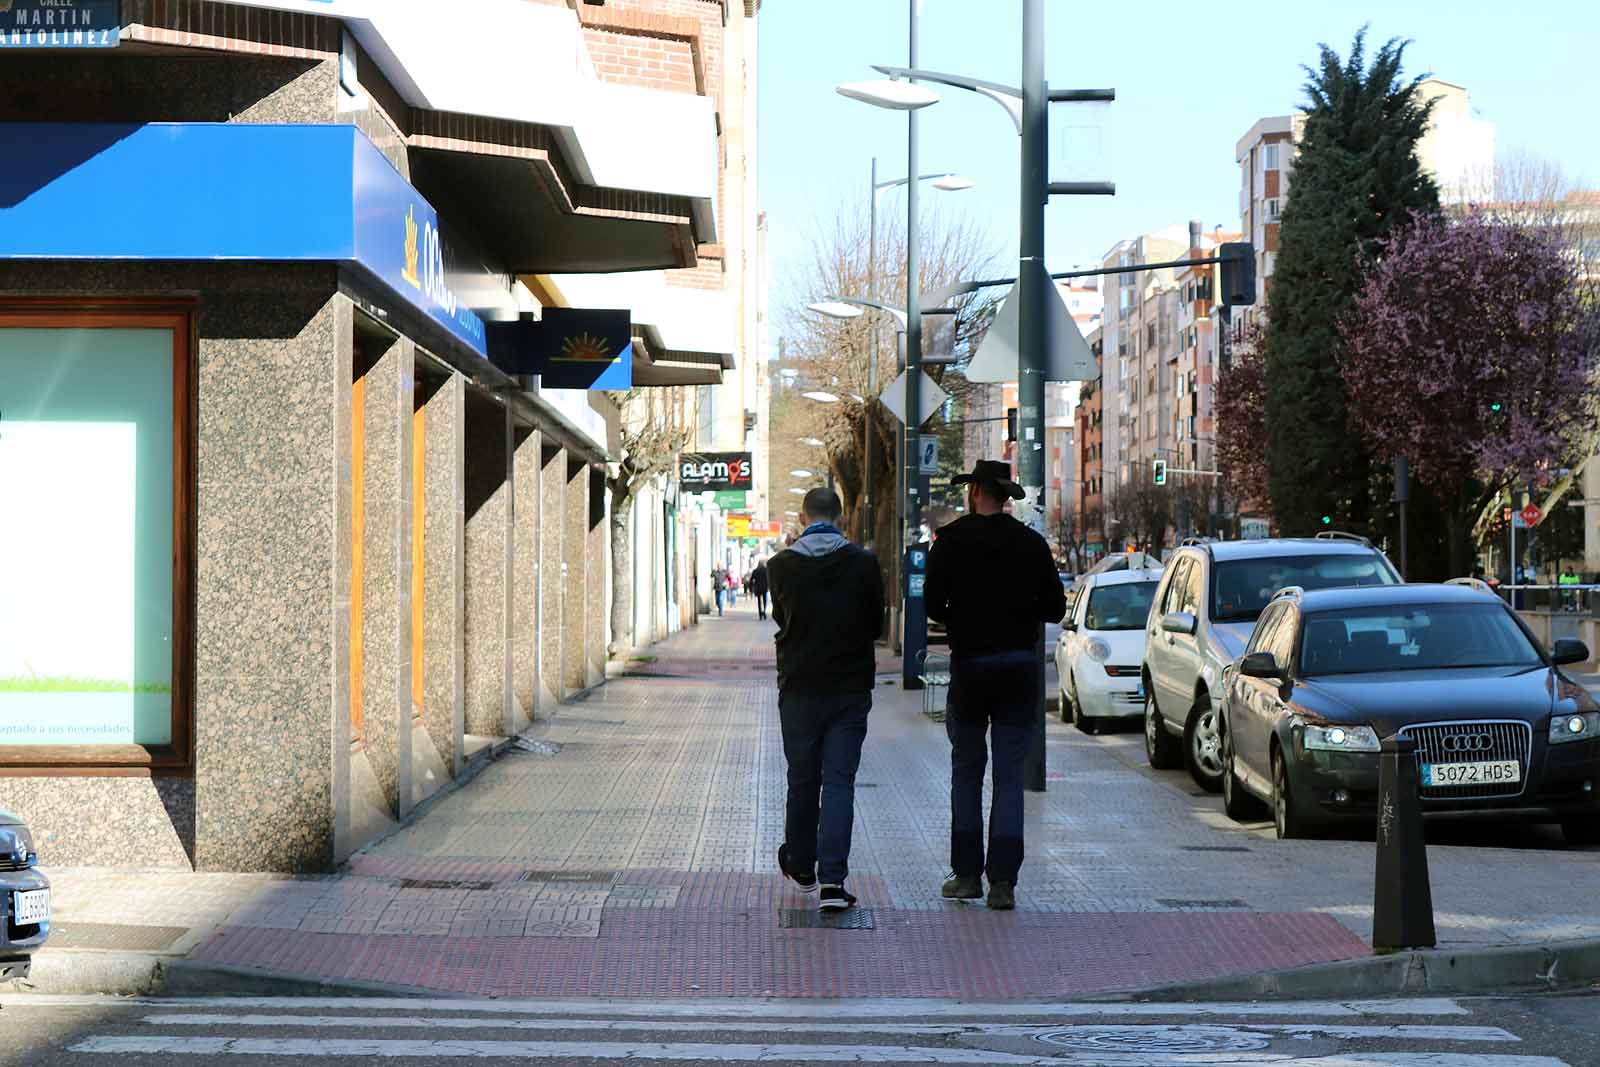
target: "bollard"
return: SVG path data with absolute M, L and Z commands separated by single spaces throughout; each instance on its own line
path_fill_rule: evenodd
M 1381 742 L 1377 832 L 1376 867 L 1372 944 L 1376 953 L 1385 954 L 1404 949 L 1433 948 L 1436 941 L 1420 796 L 1420 772 L 1414 739 L 1391 737 Z

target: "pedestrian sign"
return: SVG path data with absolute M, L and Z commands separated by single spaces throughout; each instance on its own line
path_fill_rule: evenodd
M 1531 528 L 1537 526 L 1543 516 L 1541 509 L 1537 506 L 1530 503 L 1521 510 L 1521 517 L 1526 526 Z

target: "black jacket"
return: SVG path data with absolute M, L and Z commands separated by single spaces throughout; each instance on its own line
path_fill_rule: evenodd
M 952 656 L 964 658 L 998 652 L 1034 649 L 1038 624 L 1059 621 L 1065 613 L 1065 596 L 1050 550 L 1042 537 L 1012 516 L 1004 513 L 992 515 L 969 514 L 941 528 L 929 552 L 924 589 L 927 614 L 948 627 Z
M 765 596 L 769 590 L 769 573 L 767 564 L 763 563 L 758 565 L 749 577 L 749 586 L 752 593 L 758 596 Z
M 775 639 L 779 689 L 826 694 L 869 693 L 874 687 L 876 667 L 874 645 L 882 630 L 884 590 L 876 557 L 835 532 L 822 531 L 803 536 L 790 548 L 776 554 L 767 565 L 773 617 L 779 627 Z

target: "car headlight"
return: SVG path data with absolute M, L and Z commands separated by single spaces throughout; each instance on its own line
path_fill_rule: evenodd
M 1110 658 L 1111 652 L 1108 644 L 1103 639 L 1095 638 L 1089 640 L 1086 644 L 1086 652 L 1089 657 L 1097 662 L 1104 663 Z
M 1585 712 L 1553 716 L 1549 727 L 1549 742 L 1555 744 L 1593 739 L 1600 736 L 1600 712 Z
M 1375 731 L 1369 726 L 1347 725 L 1319 726 L 1304 725 L 1304 747 L 1309 750 L 1356 752 L 1377 752 L 1380 748 L 1379 739 Z

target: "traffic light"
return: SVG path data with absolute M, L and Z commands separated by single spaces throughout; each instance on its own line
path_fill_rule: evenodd
M 1164 486 L 1167 481 L 1167 461 L 1160 459 L 1153 460 L 1153 480 L 1155 485 L 1160 486 Z
M 1018 427 L 1018 409 L 1015 407 L 1006 408 L 1006 440 L 1013 442 L 1017 441 Z
M 1498 401 L 1490 402 L 1489 408 L 1491 412 L 1497 414 L 1501 412 L 1503 408 L 1502 403 Z
M 1321 522 L 1324 526 L 1331 525 L 1332 519 L 1330 515 L 1325 514 L 1321 516 Z
M 1226 242 L 1218 247 L 1217 254 L 1220 259 L 1221 289 L 1221 303 L 1228 306 L 1247 306 L 1255 304 L 1256 292 L 1256 275 L 1255 250 L 1251 242 Z

